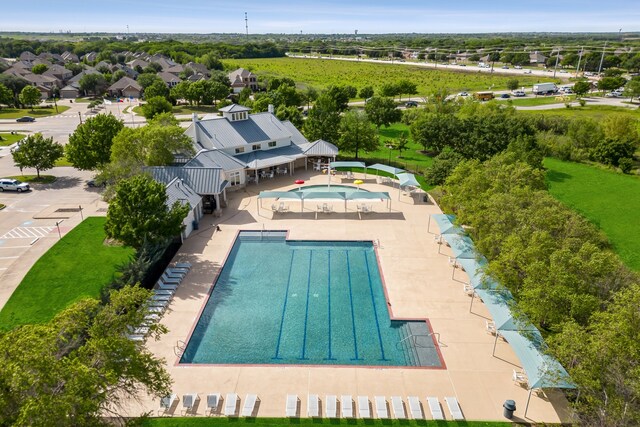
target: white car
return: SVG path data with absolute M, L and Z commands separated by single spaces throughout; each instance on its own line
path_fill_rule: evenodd
M 469 93 L 464 91 L 459 93 L 456 95 L 459 97 L 465 97 L 469 96 Z
M 522 69 L 522 66 L 518 65 L 517 65 L 513 68 L 518 69 Z
M 528 69 L 526 70 L 524 70 L 524 74 L 532 74 L 532 70 Z
M 615 91 L 610 92 L 605 95 L 607 97 L 615 97 L 617 98 L 622 96 L 623 95 L 622 92 L 617 91 L 613 90 Z
M 511 92 L 514 97 L 522 97 L 526 96 L 525 92 L 521 90 L 515 90 Z
M 5 191 L 16 191 L 18 192 L 29 191 L 30 187 L 28 183 L 24 183 L 18 180 L 14 179 L 6 178 L 2 178 L 0 181 L 0 192 Z

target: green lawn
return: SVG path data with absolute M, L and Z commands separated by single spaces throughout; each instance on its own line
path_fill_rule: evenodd
M 55 167 L 66 167 L 73 166 L 68 160 L 65 155 L 55 162 Z
M 550 193 L 558 199 L 579 212 L 599 227 L 608 237 L 615 249 L 627 266 L 640 272 L 640 223 L 639 219 L 640 205 L 640 178 L 636 176 L 623 175 L 614 172 L 583 164 L 561 161 L 556 159 L 546 158 L 544 164 L 547 169 L 546 177 Z
M 36 118 L 41 117 L 50 116 L 62 113 L 69 109 L 69 106 L 58 106 L 58 113 L 54 106 L 47 105 L 46 107 L 35 107 L 33 110 L 28 108 L 26 109 L 4 108 L 0 110 L 0 119 L 15 119 L 19 118 L 23 116 L 31 116 Z
M 566 102 L 576 100 L 574 95 L 567 96 L 568 100 L 560 99 L 565 97 L 559 96 L 530 97 L 522 98 L 511 98 L 512 105 L 517 106 L 533 106 L 555 104 L 563 104 Z
M 177 105 L 179 106 L 174 106 L 172 112 L 175 114 L 190 114 L 194 112 L 199 113 L 214 113 L 218 112 L 218 108 L 210 105 L 196 106 L 197 105 L 190 106 L 192 105 Z
M 42 256 L 29 271 L 0 313 L 0 330 L 9 330 L 19 325 L 46 322 L 71 303 L 86 297 L 98 297 L 100 290 L 114 278 L 117 266 L 125 264 L 133 253 L 132 249 L 119 246 L 105 245 L 104 225 L 107 219 L 103 217 L 89 217 L 76 227 Z M 60 227 L 65 226 L 64 221 Z M 54 228 L 53 233 L 58 233 Z
M 515 77 L 496 74 L 436 69 L 400 64 L 391 64 L 384 61 L 377 63 L 320 59 L 282 58 L 266 58 L 262 59 L 238 59 L 222 61 L 231 68 L 242 67 L 250 70 L 260 76 L 290 77 L 301 87 L 311 86 L 319 89 L 323 89 L 331 85 L 343 85 L 348 84 L 359 89 L 365 86 L 372 86 L 377 89 L 383 82 L 394 82 L 404 79 L 409 80 L 417 84 L 419 94 L 425 95 L 438 88 L 445 88 L 453 92 L 464 90 L 470 91 L 491 89 L 495 90 L 506 89 L 507 81 Z M 542 81 L 552 81 L 549 77 L 525 76 L 518 76 L 519 84 L 523 86 L 529 86 Z
M 0 133 L 0 146 L 7 146 L 11 145 L 25 137 L 26 135 L 22 134 Z
M 562 108 L 547 110 L 529 110 L 520 112 L 523 114 L 535 114 L 554 115 L 570 117 L 583 117 L 592 118 L 596 120 L 601 120 L 612 113 L 618 113 L 626 115 L 636 119 L 640 119 L 640 109 L 634 109 L 622 107 L 608 106 L 595 106 L 587 105 L 583 107 Z
M 288 426 L 303 427 L 332 426 L 365 426 L 369 427 L 380 426 L 419 426 L 424 427 L 428 426 L 451 427 L 455 426 L 476 427 L 506 427 L 511 426 L 515 424 L 503 422 L 459 421 L 405 420 L 390 419 L 386 420 L 372 419 L 329 419 L 323 418 L 311 419 L 289 418 L 224 418 L 218 417 L 204 418 L 200 417 L 182 418 L 166 417 L 162 418 L 151 418 L 143 421 L 142 426 L 146 427 L 219 426 L 232 426 L 236 427 L 253 426 L 265 427 Z
M 53 183 L 57 178 L 54 176 L 41 174 L 39 178 L 37 175 L 19 175 L 11 176 L 7 177 L 10 178 L 29 183 L 35 183 L 46 184 Z

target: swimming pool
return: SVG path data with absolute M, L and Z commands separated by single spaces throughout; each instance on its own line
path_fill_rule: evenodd
M 357 191 L 369 191 L 364 189 L 353 186 L 341 185 L 331 185 L 330 187 L 326 185 L 309 185 L 294 189 L 288 191 L 293 192 L 301 192 L 305 193 L 320 192 L 341 192 L 347 194 L 347 195 Z
M 286 232 L 245 232 L 239 233 L 180 360 L 184 364 L 258 364 L 420 366 L 442 367 L 433 338 L 425 321 L 410 322 L 390 320 L 375 251 L 371 242 L 313 241 L 286 241 Z M 415 336 L 422 336 L 417 346 Z

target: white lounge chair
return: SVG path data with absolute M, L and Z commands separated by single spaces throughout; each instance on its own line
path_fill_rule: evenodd
M 516 371 L 514 368 L 512 378 L 515 383 L 519 385 L 528 385 L 528 380 L 526 374 L 522 372 Z
M 236 413 L 237 404 L 238 398 L 237 394 L 233 393 L 228 393 L 225 398 L 224 415 L 227 416 L 234 416 Z
M 250 417 L 252 416 L 255 409 L 256 401 L 258 400 L 257 395 L 253 394 L 247 394 L 244 403 L 241 415 L 245 417 Z
M 475 293 L 475 290 L 472 285 L 471 285 L 467 283 L 463 283 L 463 290 L 466 295 L 473 297 Z
M 171 394 L 160 399 L 160 408 L 165 412 L 166 412 L 171 409 L 174 404 L 178 401 L 178 396 L 175 394 Z
M 464 416 L 457 400 L 455 397 L 446 397 L 444 398 L 447 403 L 448 408 L 453 420 L 464 420 Z
M 188 394 L 184 394 L 182 400 L 183 410 L 184 408 L 185 413 L 189 413 L 189 412 L 193 411 L 194 407 L 195 404 L 198 399 L 199 398 L 197 393 L 190 393 Z
M 402 401 L 401 397 L 397 396 L 392 396 L 391 399 L 393 409 L 395 418 L 398 419 L 405 419 L 406 417 L 406 413 L 404 407 L 403 401 Z
M 362 418 L 369 418 L 371 417 L 370 410 L 370 406 L 368 396 L 358 396 L 358 407 L 359 417 Z
M 287 395 L 285 412 L 287 417 L 294 417 L 297 415 L 298 405 L 298 396 L 296 395 Z
M 211 414 L 215 413 L 218 411 L 218 407 L 220 402 L 220 393 L 213 393 L 207 395 L 207 407 L 209 410 Z
M 486 332 L 492 335 L 496 335 L 497 331 L 496 330 L 495 322 L 491 321 L 485 320 L 485 328 Z
M 387 419 L 388 417 L 388 413 L 386 400 L 384 396 L 375 396 L 374 398 L 375 402 L 376 410 L 377 417 L 380 419 Z
M 424 418 L 420 404 L 419 399 L 417 396 L 408 396 L 408 402 L 410 410 L 411 416 L 414 419 L 419 420 Z
M 435 420 L 444 420 L 444 415 L 441 407 L 437 397 L 427 397 L 427 399 L 432 417 Z
M 325 411 L 326 417 L 331 418 L 336 418 L 337 406 L 337 399 L 335 395 L 327 395 L 325 399 L 325 406 L 326 404 Z
M 341 398 L 341 413 L 343 418 L 352 418 L 353 416 L 353 406 L 352 401 L 353 403 L 352 396 L 350 395 L 342 395 Z
M 319 415 L 319 402 L 318 395 L 316 394 L 315 394 L 308 395 L 307 415 L 310 417 L 318 417 Z

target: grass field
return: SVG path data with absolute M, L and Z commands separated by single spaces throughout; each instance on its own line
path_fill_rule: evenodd
M 51 106 L 47 106 L 45 107 L 36 107 L 32 110 L 33 109 L 26 109 L 4 108 L 0 110 L 0 119 L 15 119 L 19 118 L 23 116 L 29 116 L 37 118 L 42 117 L 50 116 L 62 113 L 69 109 L 69 106 L 58 106 L 58 111 L 57 113 L 55 107 Z
M 133 250 L 129 248 L 105 245 L 104 225 L 107 219 L 103 217 L 89 217 L 71 231 L 44 254 L 29 271 L 0 313 L 0 330 L 8 330 L 20 325 L 46 322 L 71 303 L 85 297 L 98 297 L 101 289 L 113 279 L 116 273 L 116 267 L 127 262 Z
M 65 155 L 55 162 L 55 167 L 66 167 L 73 166 L 68 160 Z
M 0 133 L 0 146 L 7 146 L 11 145 L 25 137 L 26 135 L 22 134 Z
M 260 76 L 291 77 L 301 88 L 310 86 L 320 90 L 332 85 L 350 85 L 359 89 L 365 86 L 379 87 L 382 82 L 394 82 L 404 79 L 417 83 L 418 88 L 418 94 L 427 95 L 435 89 L 445 88 L 452 92 L 482 90 L 492 90 L 506 89 L 506 82 L 514 77 L 483 73 L 430 69 L 422 67 L 401 64 L 356 62 L 322 59 L 277 58 L 259 59 L 226 60 L 224 64 L 233 67 L 242 67 L 250 70 Z M 529 76 L 518 76 L 519 84 L 526 86 L 549 80 L 548 78 Z
M 54 176 L 41 174 L 39 178 L 37 175 L 19 175 L 11 176 L 7 177 L 10 178 L 29 183 L 35 183 L 46 184 L 53 183 L 57 178 Z
M 199 417 L 177 418 L 151 418 L 143 421 L 142 427 L 175 427 L 224 426 L 243 427 L 247 426 L 262 427 L 292 426 L 299 427 L 336 426 L 365 426 L 369 427 L 382 426 L 404 426 L 408 427 L 415 426 L 427 427 L 432 426 L 446 427 L 450 426 L 481 427 L 506 427 L 515 425 L 511 423 L 499 422 L 465 421 L 459 421 L 405 420 L 390 419 L 386 420 L 372 419 L 333 419 L 319 418 L 311 419 L 289 418 L 206 418 Z
M 550 96 L 538 97 L 515 98 L 511 98 L 512 105 L 517 106 L 535 106 L 539 105 L 560 104 L 564 104 L 565 102 L 574 101 L 576 96 L 567 96 L 568 100 L 562 99 L 558 99 L 563 97 Z
M 219 110 L 215 107 L 210 105 L 206 106 L 186 105 L 178 105 L 174 106 L 172 112 L 175 114 L 190 114 L 194 112 L 199 113 L 215 113 Z
M 623 107 L 607 106 L 592 106 L 588 105 L 583 107 L 561 108 L 548 110 L 529 110 L 521 112 L 524 114 L 539 114 L 563 116 L 572 118 L 577 117 L 585 117 L 592 118 L 596 120 L 601 120 L 611 113 L 618 113 L 626 115 L 636 119 L 640 119 L 640 109 L 632 109 Z
M 627 266 L 640 272 L 640 223 L 639 219 L 640 205 L 640 177 L 624 175 L 583 164 L 561 161 L 556 159 L 546 158 L 544 164 L 547 169 L 546 177 L 550 193 L 556 198 L 582 214 L 601 229 L 608 237 L 615 249 Z

